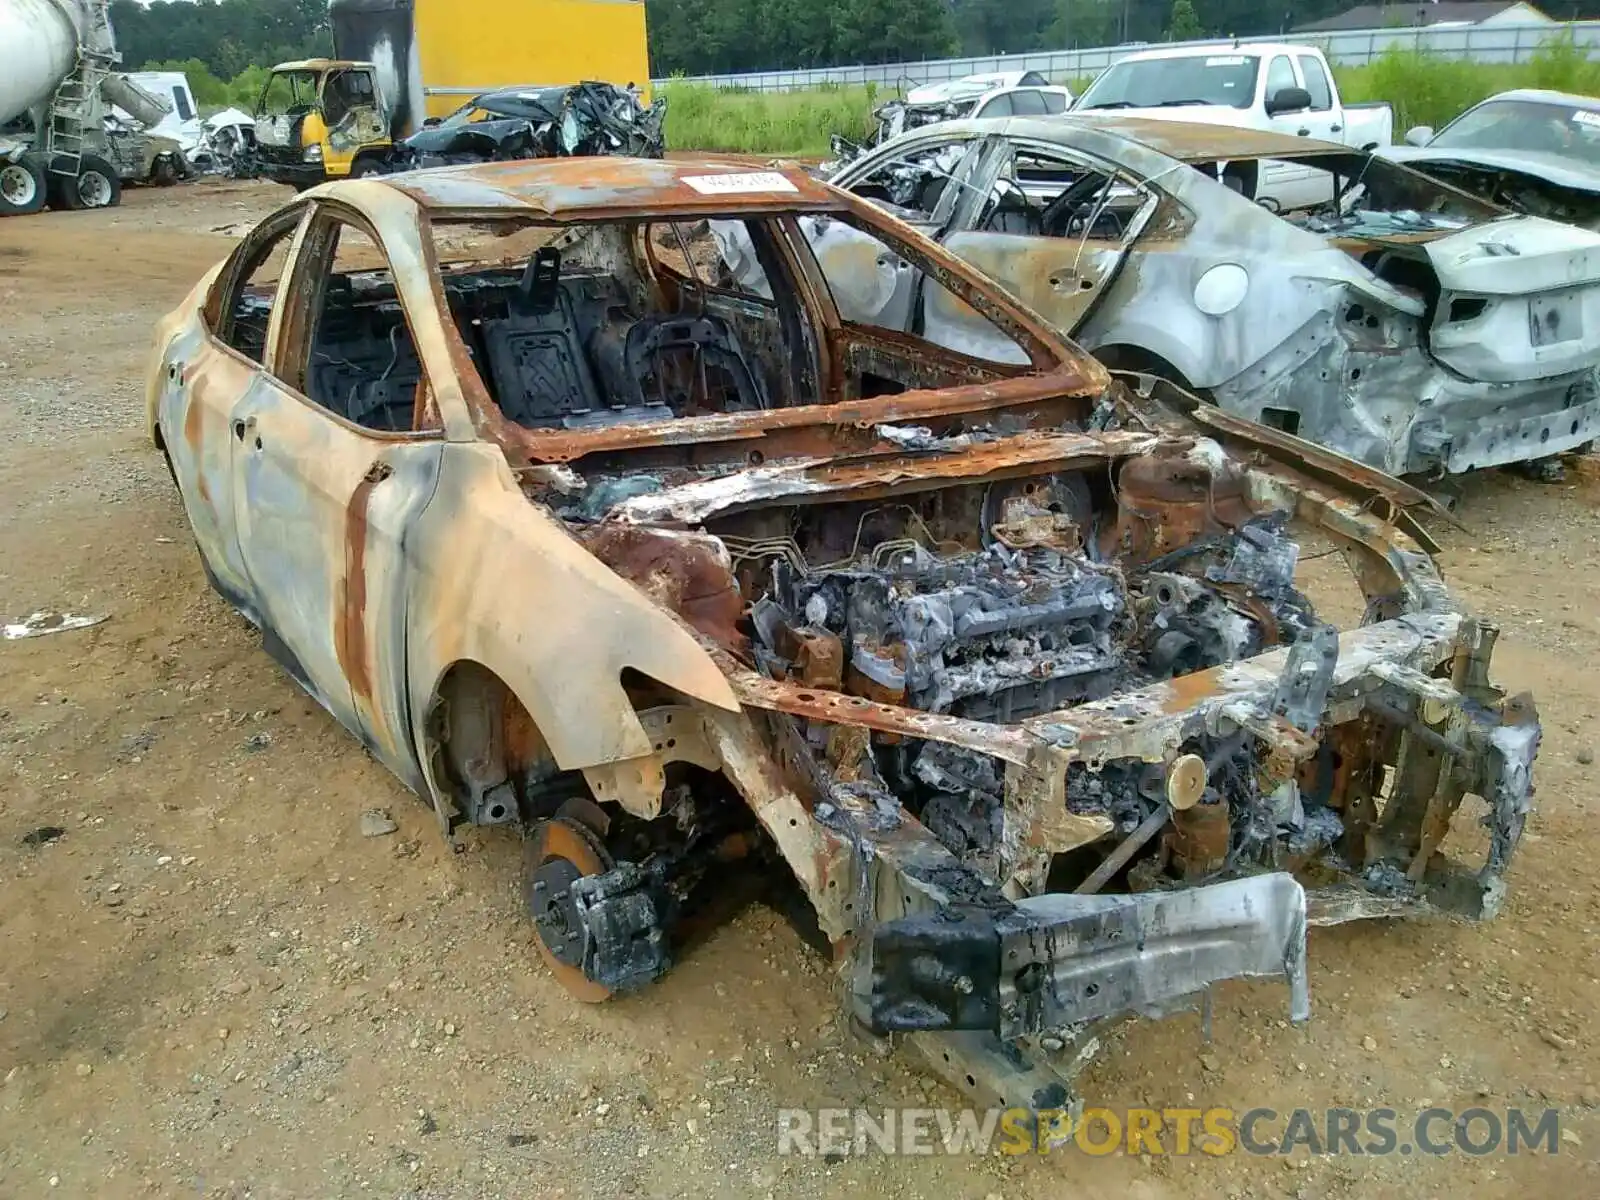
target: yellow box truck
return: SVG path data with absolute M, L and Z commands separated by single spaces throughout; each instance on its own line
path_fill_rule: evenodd
M 336 57 L 281 64 L 273 69 L 256 108 L 256 134 L 262 174 L 300 187 L 381 170 L 394 143 L 485 92 L 514 85 L 553 86 L 592 80 L 649 90 L 649 74 L 644 0 L 332 0 L 330 11 Z

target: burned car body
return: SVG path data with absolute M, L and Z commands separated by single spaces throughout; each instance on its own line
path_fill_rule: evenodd
M 1058 115 L 1070 109 L 1074 99 L 1069 88 L 1052 84 L 1039 72 L 1030 70 L 981 74 L 909 89 L 904 96 L 887 102 L 873 110 L 875 125 L 871 138 L 860 144 L 835 134 L 830 140 L 833 159 L 823 167 L 827 174 L 871 149 L 908 131 L 956 119 L 996 118 L 1005 116 Z
M 646 107 L 630 90 L 607 83 L 589 81 L 569 86 L 504 88 L 475 97 L 452 114 L 397 143 L 389 156 L 386 169 L 399 171 L 453 164 L 567 156 L 623 155 L 660 158 L 665 152 L 663 129 L 666 101 L 662 96 Z
M 1495 95 L 1462 113 L 1437 133 L 1425 125 L 1408 130 L 1406 144 L 1382 148 L 1381 155 L 1514 211 L 1576 224 L 1591 229 L 1600 228 L 1600 98 L 1536 89 L 1519 89 Z
M 1058 1107 L 1096 1024 L 1124 1013 L 1166 1011 L 1229 976 L 1283 975 L 1296 1019 L 1307 1016 L 1306 922 L 1430 912 L 1492 915 L 1529 809 L 1539 725 L 1531 698 L 1505 696 L 1488 677 L 1495 627 L 1461 612 L 1443 587 L 1413 511 L 1427 499 L 1398 481 L 1205 405 L 1147 376 L 1117 380 L 988 280 L 873 206 L 792 170 L 732 172 L 725 165 L 617 159 L 453 167 L 321 186 L 270 217 L 159 326 L 148 379 L 149 433 L 167 458 L 211 583 L 262 630 L 265 649 L 436 811 L 445 831 L 518 821 L 526 832 L 525 894 L 545 963 L 581 999 L 596 1000 L 655 980 L 680 954 L 682 933 L 746 877 L 792 877 L 833 951 L 847 1010 L 985 1101 Z M 846 318 L 800 224 L 820 217 L 867 235 L 981 317 L 1020 364 Z M 1357 599 L 1342 633 L 1321 617 L 1299 548 L 1306 538 L 1340 556 Z M 720 278 L 708 222 L 741 225 L 769 294 Z
M 847 166 L 832 182 L 887 205 L 994 278 L 1062 330 L 1114 366 L 1154 371 L 1236 413 L 1293 432 L 1395 475 L 1451 473 L 1541 458 L 1577 448 L 1600 434 L 1600 397 L 1594 392 L 1600 321 L 1585 315 L 1600 302 L 1600 235 L 1532 217 L 1517 217 L 1367 153 L 1299 138 L 1215 126 L 1072 115 L 1060 121 L 958 122 L 912 133 Z M 846 245 L 845 231 L 815 234 L 829 277 L 890 321 L 909 320 L 916 281 Z M 1327 173 L 1329 204 L 1282 217 L 1248 201 L 1254 173 L 1287 158 Z M 969 335 L 960 306 L 935 307 L 922 333 L 953 345 Z

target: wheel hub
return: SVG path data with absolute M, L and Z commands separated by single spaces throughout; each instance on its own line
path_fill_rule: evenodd
M 536 929 L 536 948 L 558 981 L 579 1000 L 594 1003 L 610 998 L 610 989 L 586 977 L 582 971 L 583 932 L 570 889 L 576 879 L 609 871 L 615 863 L 596 833 L 574 819 L 559 817 L 541 823 L 525 845 L 525 900 Z
M 26 206 L 34 200 L 38 184 L 34 176 L 26 167 L 16 164 L 9 164 L 0 168 L 0 195 L 9 203 L 18 207 Z
M 79 198 L 87 207 L 96 208 L 106 206 L 109 202 L 112 190 L 109 181 L 97 171 L 87 171 L 78 177 L 77 185 Z
M 535 870 L 532 885 L 531 907 L 539 936 L 550 953 L 566 965 L 582 967 L 582 931 L 570 890 L 571 884 L 584 876 L 575 865 L 563 858 L 550 858 Z

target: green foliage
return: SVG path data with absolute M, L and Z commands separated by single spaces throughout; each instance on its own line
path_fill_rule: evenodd
M 231 101 L 229 85 L 212 73 L 206 63 L 196 57 L 180 61 L 147 62 L 139 69 L 153 71 L 172 71 L 185 73 L 196 104 L 203 109 L 219 109 L 227 107 Z
M 229 85 L 229 104 L 248 112 L 254 111 L 254 107 L 262 92 L 271 69 L 265 66 L 250 66 L 235 76 Z
M 1204 33 L 1192 0 L 1174 0 L 1167 35 L 1168 41 L 1179 42 L 1195 40 L 1203 37 Z
M 110 18 L 124 62 L 131 69 L 153 67 L 155 63 L 196 60 L 217 80 L 231 80 L 250 67 L 332 53 L 326 0 L 155 0 L 147 5 L 135 0 L 110 0 Z
M 1334 70 L 1343 97 L 1349 102 L 1387 101 L 1394 107 L 1396 136 L 1417 125 L 1441 127 L 1466 109 L 1494 94 L 1514 88 L 1532 87 L 1584 94 L 1600 93 L 1600 62 L 1591 61 L 1565 35 L 1548 40 L 1527 64 L 1486 64 L 1392 47 L 1369 66 Z
M 958 52 L 959 43 L 947 0 L 646 0 L 651 60 L 654 73 L 732 73 L 782 67 L 809 67 L 843 63 L 870 63 L 946 57 Z
M 877 88 L 841 87 L 792 92 L 757 92 L 716 88 L 682 82 L 670 82 L 660 91 L 668 100 L 666 131 L 670 150 L 681 150 L 824 157 L 828 153 L 830 135 L 837 133 L 853 140 L 864 138 L 873 126 L 872 111 L 877 101 Z
M 1394 107 L 1396 137 L 1415 124 L 1440 125 L 1469 106 L 1506 86 L 1497 77 L 1498 69 L 1466 60 L 1430 56 L 1392 47 L 1369 66 L 1334 69 L 1341 95 L 1347 102 L 1387 101 Z

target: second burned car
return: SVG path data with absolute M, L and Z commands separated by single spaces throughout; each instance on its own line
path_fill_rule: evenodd
M 1071 114 L 1067 119 L 955 122 L 910 133 L 847 165 L 832 181 L 900 215 L 997 280 L 1061 330 L 1112 365 L 1153 371 L 1241 416 L 1292 432 L 1395 475 L 1434 475 L 1534 460 L 1570 451 L 1600 435 L 1595 369 L 1600 357 L 1600 233 L 1510 213 L 1360 150 L 1277 134 L 1208 125 Z M 810 235 L 836 289 L 864 306 L 850 314 L 959 346 L 983 330 L 960 305 L 945 305 L 902 264 L 850 245 L 850 231 L 815 223 Z M 1305 210 L 1279 216 L 1245 198 L 1285 162 L 1292 162 Z M 736 269 L 748 260 L 732 235 L 727 252 Z M 924 311 L 915 298 L 924 290 L 936 301 Z
M 1489 678 L 1495 627 L 1463 613 L 1445 590 L 1411 511 L 1425 499 L 1405 485 L 1141 377 L 1118 380 L 968 266 L 867 203 L 790 170 L 742 172 L 707 163 L 611 159 L 482 165 L 327 184 L 274 213 L 161 324 L 149 374 L 149 415 L 214 587 L 261 629 L 266 650 L 435 810 L 445 831 L 512 823 L 525 831 L 524 895 L 548 969 L 584 1001 L 644 986 L 673 966 L 689 928 L 749 878 L 792 878 L 835 960 L 844 1007 L 875 1033 L 900 1036 L 951 1082 L 985 1101 L 1057 1107 L 1099 1021 L 1181 1006 L 1218 979 L 1282 975 L 1296 1020 L 1309 1015 L 1306 923 L 1414 913 L 1493 914 L 1528 812 L 1539 727 L 1531 699 L 1506 696 Z M 801 228 L 820 217 L 851 229 L 929 280 L 921 304 L 963 304 L 988 332 L 960 350 L 849 314 Z M 764 275 L 762 289 L 720 283 L 706 221 L 737 223 Z

